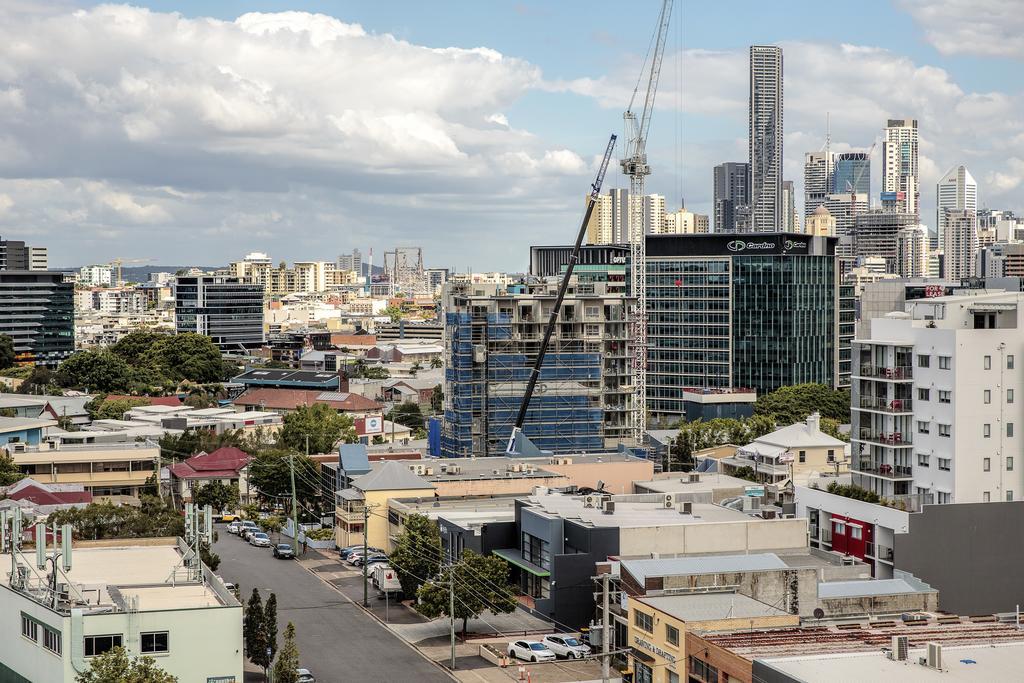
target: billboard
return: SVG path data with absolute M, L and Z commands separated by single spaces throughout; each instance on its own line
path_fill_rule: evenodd
M 653 257 L 706 256 L 790 255 L 834 255 L 837 239 L 832 237 L 816 237 L 799 233 L 780 233 L 738 233 L 679 235 L 653 235 L 647 237 L 647 255 Z

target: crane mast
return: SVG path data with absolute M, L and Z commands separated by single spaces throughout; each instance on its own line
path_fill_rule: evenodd
M 647 409 L 646 391 L 647 387 L 647 316 L 646 293 L 646 250 L 644 222 L 645 177 L 651 173 L 646 154 L 646 141 L 655 100 L 672 8 L 673 0 L 663 0 L 656 31 L 653 38 L 648 72 L 642 72 L 624 115 L 626 138 L 626 152 L 620 163 L 624 174 L 630 178 L 629 215 L 628 231 L 631 259 L 631 287 L 636 306 L 632 317 L 634 388 L 631 415 L 631 433 L 634 447 L 641 447 L 645 441 Z M 638 116 L 633 108 L 646 74 L 647 78 L 642 110 Z

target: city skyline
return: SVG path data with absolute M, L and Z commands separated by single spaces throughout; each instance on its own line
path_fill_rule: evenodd
M 463 10 L 463 26 L 410 5 L 400 12 L 326 5 L 321 10 L 337 17 L 296 13 L 245 15 L 237 2 L 217 5 L 217 21 L 199 18 L 207 10 L 197 3 L 181 7 L 155 2 L 150 11 L 110 5 L 71 13 L 78 5 L 2 9 L 6 38 L 38 42 L 40 51 L 11 51 L 0 85 L 1 148 L 7 151 L 0 172 L 0 235 L 51 246 L 50 262 L 57 268 L 124 258 L 156 258 L 156 262 L 189 262 L 202 240 L 204 261 L 227 262 L 250 250 L 265 250 L 278 259 L 333 258 L 337 252 L 441 241 L 430 264 L 477 270 L 524 270 L 523 246 L 571 233 L 594 155 L 607 132 L 617 130 L 658 6 L 645 4 L 609 33 L 605 12 L 584 20 L 562 8 L 510 5 L 488 12 Z M 921 216 L 932 231 L 935 199 L 929 190 L 948 167 L 964 163 L 979 181 L 979 206 L 1019 210 L 1024 168 L 1024 119 L 1011 71 L 1020 55 L 1007 41 L 960 41 L 949 33 L 966 21 L 980 35 L 999 36 L 1004 29 L 958 13 L 954 3 L 873 3 L 863 16 L 803 37 L 785 22 L 792 13 L 745 23 L 734 36 L 713 29 L 723 10 L 682 8 L 670 34 L 649 149 L 654 170 L 647 191 L 664 195 L 670 211 L 686 196 L 688 209 L 711 216 L 713 166 L 746 158 L 747 52 L 751 43 L 779 44 L 786 56 L 784 180 L 792 180 L 801 203 L 803 155 L 824 145 L 826 112 L 831 112 L 832 152 L 866 151 L 892 117 L 920 120 Z M 379 88 L 343 66 L 372 67 L 381 83 L 431 70 L 433 88 Z M 192 41 L 189 61 L 182 63 L 166 35 Z M 565 46 L 539 45 L 533 33 L 564 32 Z M 880 188 L 880 143 L 871 159 L 871 188 Z M 108 49 L 95 52 L 81 30 L 104 36 Z M 231 62 L 232 50 L 246 48 L 257 57 L 244 65 Z M 358 86 L 364 94 L 356 108 L 342 93 Z M 57 68 L 76 78 L 63 81 L 50 76 Z M 609 187 L 625 186 L 625 179 L 613 172 Z M 112 15 L 134 31 L 115 30 Z M 321 79 L 293 77 L 314 70 Z

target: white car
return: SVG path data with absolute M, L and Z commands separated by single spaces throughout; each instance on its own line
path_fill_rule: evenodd
M 251 545 L 259 547 L 270 547 L 271 543 L 269 536 L 263 532 L 256 532 L 250 535 L 249 542 Z
M 228 533 L 237 534 L 241 531 L 242 526 L 240 522 L 235 521 L 228 524 L 227 529 Z
M 296 671 L 296 679 L 297 683 L 316 683 L 316 679 L 310 671 L 309 669 L 303 668 L 297 668 Z
M 556 661 L 556 654 L 543 643 L 539 641 L 527 640 L 520 640 L 509 643 L 508 652 L 509 656 L 526 661 L 537 662 Z
M 581 659 L 591 654 L 591 648 L 571 635 L 558 634 L 545 636 L 542 641 L 557 657 L 564 657 L 568 658 Z

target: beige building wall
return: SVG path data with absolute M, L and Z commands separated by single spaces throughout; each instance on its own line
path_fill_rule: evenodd
M 437 494 L 443 497 L 501 496 L 532 493 L 534 487 L 540 486 L 552 488 L 569 486 L 570 481 L 567 477 L 557 475 L 548 477 L 533 477 L 492 478 L 437 481 L 431 482 L 435 485 Z
M 666 554 L 741 553 L 807 547 L 808 523 L 806 519 L 792 519 L 758 520 L 751 517 L 751 521 L 694 523 L 668 526 L 628 527 L 620 529 L 620 556 L 625 557 L 648 555 L 652 552 Z
M 599 481 L 604 482 L 606 491 L 617 494 L 632 492 L 632 481 L 651 480 L 654 476 L 654 461 L 636 459 L 632 461 L 606 462 L 574 462 L 562 465 L 545 463 L 539 466 L 545 470 L 562 474 L 567 478 L 569 484 L 584 487 L 597 488 Z M 564 456 L 563 459 L 571 459 L 571 456 Z

